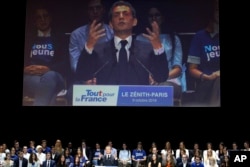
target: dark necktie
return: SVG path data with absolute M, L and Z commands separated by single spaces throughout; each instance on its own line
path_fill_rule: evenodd
M 50 161 L 48 159 L 47 163 L 47 167 L 50 167 Z
M 121 40 L 121 48 L 119 52 L 119 57 L 118 61 L 120 62 L 118 62 L 120 70 L 119 69 L 120 73 L 119 75 L 120 81 L 119 79 L 119 84 L 124 84 L 125 82 L 124 83 L 124 79 L 128 74 L 128 65 L 127 52 L 125 48 L 126 44 L 128 43 L 127 40 Z

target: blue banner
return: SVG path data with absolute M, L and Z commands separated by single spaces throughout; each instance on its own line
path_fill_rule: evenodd
M 173 87 L 171 86 L 120 86 L 119 89 L 118 97 L 117 106 L 173 106 Z

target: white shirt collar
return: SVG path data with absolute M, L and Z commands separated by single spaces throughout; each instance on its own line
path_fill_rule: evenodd
M 116 49 L 120 50 L 121 46 L 120 42 L 122 39 L 116 36 L 114 38 L 114 44 Z M 131 45 L 132 41 L 132 36 L 129 36 L 125 39 L 129 42 L 128 43 L 125 47 L 127 49 L 129 49 Z

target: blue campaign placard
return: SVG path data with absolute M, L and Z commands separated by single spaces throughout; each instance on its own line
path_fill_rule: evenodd
M 173 106 L 173 87 L 171 86 L 165 86 L 160 85 L 156 86 L 119 86 L 119 88 L 117 106 Z

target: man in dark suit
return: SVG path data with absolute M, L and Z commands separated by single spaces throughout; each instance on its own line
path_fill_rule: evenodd
M 182 162 L 177 163 L 177 167 L 191 167 L 191 163 L 188 161 L 188 157 L 187 154 L 182 154 L 181 161 Z
M 56 161 L 52 159 L 51 158 L 51 152 L 47 152 L 46 155 L 46 159 L 44 162 L 43 160 L 42 167 L 56 167 Z
M 107 145 L 105 148 L 105 153 L 107 154 L 103 155 L 100 155 L 98 161 L 98 165 L 105 166 L 118 166 L 118 160 L 117 156 L 113 155 L 111 152 L 112 149 L 111 146 Z
M 55 147 L 53 144 L 51 147 L 51 159 L 55 161 L 57 163 L 60 155 L 57 151 L 56 153 Z
M 83 155 L 86 160 L 86 166 L 89 167 L 92 165 L 92 161 L 91 163 L 92 159 L 92 149 L 89 147 L 87 145 L 85 140 L 82 140 L 81 147 Z
M 14 167 L 27 167 L 28 165 L 28 160 L 27 159 L 23 157 L 23 151 L 21 150 L 19 151 L 18 152 L 18 157 L 14 162 Z
M 109 12 L 110 24 L 114 31 L 114 38 L 108 42 L 99 44 L 96 44 L 99 38 L 105 35 L 105 30 L 101 28 L 101 25 L 94 20 L 90 26 L 89 37 L 81 54 L 77 65 L 76 74 L 76 79 L 79 83 L 88 84 L 120 85 L 149 85 L 149 78 L 153 77 L 153 81 L 160 82 L 166 81 L 168 77 L 168 64 L 165 51 L 159 37 L 159 28 L 156 22 L 152 22 L 152 31 L 147 27 L 148 34 L 142 34 L 150 40 L 151 44 L 136 40 L 132 35 L 133 27 L 137 25 L 136 11 L 130 3 L 126 1 L 118 1 L 114 3 Z M 125 55 L 124 61 L 122 61 L 121 52 Z

